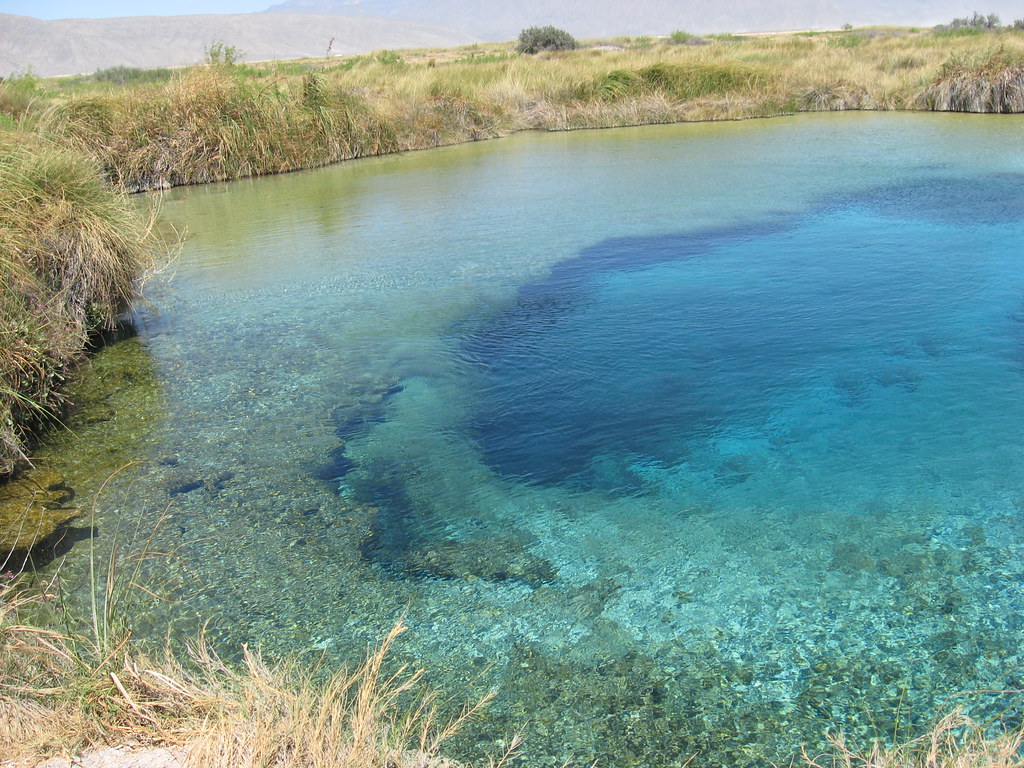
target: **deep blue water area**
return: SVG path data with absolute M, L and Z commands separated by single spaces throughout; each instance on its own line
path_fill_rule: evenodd
M 820 433 L 843 442 L 828 451 L 844 453 L 842 473 L 849 483 L 894 491 L 924 472 L 944 474 L 948 483 L 998 482 L 1022 450 L 1015 434 L 1021 422 L 1024 260 L 1011 244 L 1020 242 L 1024 217 L 1024 175 L 1002 174 L 981 178 L 945 178 L 887 186 L 819 206 L 803 217 L 701 232 L 608 240 L 554 266 L 546 278 L 523 287 L 513 305 L 462 342 L 468 368 L 476 373 L 479 404 L 469 423 L 489 465 L 514 479 L 624 492 L 642 492 L 644 472 L 629 472 L 629 465 L 666 471 L 701 454 L 708 442 L 731 434 L 764 441 L 767 450 L 733 455 L 732 462 L 787 459 L 788 467 L 830 485 L 836 481 L 835 457 L 805 455 L 792 432 L 806 427 L 809 407 L 819 405 Z
M 83 500 L 105 483 L 90 519 L 96 548 L 128 547 L 134 531 L 156 530 L 150 545 L 173 556 L 145 561 L 151 591 L 167 598 L 139 608 L 138 635 L 192 634 L 203 622 L 225 656 L 248 643 L 269 655 L 312 654 L 329 665 L 357 660 L 402 616 L 408 624 L 392 660 L 418 668 L 455 702 L 496 689 L 495 702 L 450 745 L 451 755 L 478 761 L 515 730 L 524 732 L 523 768 L 597 764 L 611 768 L 666 765 L 765 766 L 826 747 L 825 732 L 842 728 L 853 742 L 916 733 L 959 702 L 980 718 L 1020 715 L 1020 694 L 957 694 L 1024 688 L 1024 155 L 1024 125 L 1017 115 L 821 114 L 788 119 L 509 137 L 504 140 L 348 163 L 314 172 L 170 191 L 161 215 L 187 238 L 173 270 L 148 286 L 136 337 L 102 351 L 93 369 L 126 396 L 107 396 L 55 446 L 49 459 Z M 60 571 L 67 584 L 87 580 L 87 548 L 77 544 Z

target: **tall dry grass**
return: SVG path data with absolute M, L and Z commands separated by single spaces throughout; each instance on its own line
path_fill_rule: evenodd
M 922 102 L 929 109 L 935 110 L 984 113 L 1024 113 L 1024 49 L 1009 49 L 1004 46 L 973 57 L 954 54 L 945 62 L 932 83 L 922 94 Z
M 139 283 L 155 263 L 156 243 L 147 217 L 106 185 L 96 162 L 82 153 L 62 148 L 39 136 L 20 131 L 0 132 L 0 476 L 10 472 L 25 456 L 25 441 L 35 424 L 60 412 L 60 385 L 69 368 L 80 358 L 91 332 L 111 327 L 137 294 Z
M 357 57 L 255 65 L 208 64 L 173 74 L 170 79 L 112 89 L 109 81 L 46 89 L 35 83 L 33 123 L 41 131 L 94 155 L 114 183 L 129 191 L 287 171 L 360 157 L 496 137 L 526 129 L 556 130 L 768 116 L 811 110 L 961 108 L 954 100 L 940 98 L 938 83 L 952 93 L 957 77 L 978 84 L 978 67 L 968 78 L 955 73 L 950 61 L 976 61 L 997 44 L 1014 61 L 1024 50 L 1024 33 L 1010 29 L 991 34 L 949 37 L 930 31 L 866 29 L 827 33 L 691 39 L 688 44 L 620 39 L 575 50 L 520 56 L 507 43 L 442 51 L 385 52 Z M 980 109 L 1017 109 L 1021 71 L 989 59 L 992 88 L 969 103 Z
M 805 753 L 803 762 L 809 768 L 1020 768 L 1024 763 L 1024 728 L 1019 727 L 995 732 L 972 720 L 958 708 L 941 718 L 927 733 L 916 738 L 888 745 L 876 741 L 866 748 L 858 748 L 850 745 L 842 734 L 834 734 L 828 737 L 833 749 L 827 754 L 812 756 Z
M 489 697 L 467 706 L 456 717 L 440 717 L 436 698 L 422 687 L 419 672 L 403 668 L 385 673 L 387 655 L 405 627 L 400 621 L 356 668 L 324 672 L 317 663 L 296 659 L 270 664 L 256 651 L 245 647 L 241 665 L 227 665 L 201 635 L 181 659 L 168 649 L 156 656 L 143 650 L 127 628 L 105 637 L 90 630 L 88 621 L 77 628 L 55 618 L 56 597 L 50 591 L 27 592 L 16 586 L 0 585 L 0 742 L 3 758 L 30 760 L 53 754 L 75 754 L 95 745 L 178 746 L 189 768 L 367 768 L 446 765 L 440 758 L 441 746 L 485 705 Z

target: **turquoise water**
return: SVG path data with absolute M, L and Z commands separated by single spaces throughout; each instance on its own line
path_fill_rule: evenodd
M 404 612 L 410 628 L 395 659 L 425 665 L 431 683 L 469 697 L 495 686 L 497 703 L 451 747 L 459 756 L 476 757 L 519 728 L 527 741 L 520 764 L 677 765 L 696 752 L 699 764 L 760 765 L 784 760 L 838 726 L 859 739 L 920 727 L 953 702 L 968 702 L 980 717 L 1000 710 L 1013 696 L 950 696 L 970 690 L 1019 688 L 1024 566 L 1024 259 L 1024 123 L 1014 118 L 863 114 L 553 135 L 522 135 L 498 142 L 352 163 L 311 173 L 170 192 L 163 201 L 164 218 L 188 234 L 172 279 L 153 283 L 138 329 L 163 394 L 135 418 L 147 427 L 141 460 L 111 483 L 99 529 L 148 523 L 167 511 L 159 542 L 175 555 L 151 574 L 184 603 L 155 607 L 145 618 L 152 632 L 209 618 L 224 647 L 256 642 L 273 654 L 315 649 L 336 661 L 357 656 Z M 84 448 L 80 445 L 60 460 L 80 474 Z

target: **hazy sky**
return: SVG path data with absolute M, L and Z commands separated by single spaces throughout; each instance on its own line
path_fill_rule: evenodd
M 157 0 L 153 2 L 129 0 L 0 0 L 0 12 L 28 16 L 43 19 L 74 18 L 93 18 L 146 15 L 179 15 L 209 13 L 240 13 L 260 11 L 282 0 Z
M 43 19 L 74 18 L 98 18 L 123 16 L 245 13 L 261 11 L 283 0 L 0 0 L 0 13 L 18 14 Z M 970 15 L 970 11 L 975 8 L 984 12 L 995 10 L 1002 13 L 1004 22 L 1022 15 L 1016 11 L 1019 0 L 995 0 L 991 2 L 967 0 L 959 3 L 948 0 L 934 0 L 934 5 L 946 8 L 962 6 L 963 15 Z M 889 5 L 897 10 L 904 6 L 915 9 L 918 16 L 922 8 L 928 8 L 931 3 L 918 0 L 891 0 Z

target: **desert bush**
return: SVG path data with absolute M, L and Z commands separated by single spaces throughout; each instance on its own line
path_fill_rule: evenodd
M 521 31 L 516 48 L 519 53 L 528 54 L 535 54 L 543 51 L 574 50 L 579 47 L 578 42 L 567 32 L 561 29 L 548 25 L 548 26 L 527 28 Z
M 405 62 L 404 58 L 398 53 L 395 51 L 386 49 L 377 53 L 375 57 L 376 61 L 387 66 L 403 66 Z
M 233 45 L 229 45 L 220 40 L 210 42 L 206 47 L 204 60 L 208 66 L 223 66 L 230 67 L 235 65 L 241 61 L 244 57 L 245 53 Z

